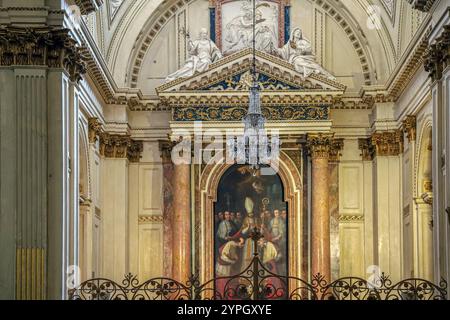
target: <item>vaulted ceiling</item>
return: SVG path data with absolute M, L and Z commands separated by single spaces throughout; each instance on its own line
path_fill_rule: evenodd
M 353 50 L 358 58 L 362 75 L 361 85 L 382 85 L 387 81 L 415 33 L 419 29 L 426 14 L 412 8 L 410 1 L 402 0 L 290 0 L 291 4 L 294 2 L 320 9 L 347 37 L 349 50 Z M 144 57 L 151 46 L 152 42 L 165 27 L 166 23 L 184 7 L 195 1 L 205 2 L 209 4 L 215 0 L 105 0 L 100 10 L 87 16 L 87 23 L 94 37 L 115 80 L 119 87 L 136 87 L 138 74 L 141 70 Z

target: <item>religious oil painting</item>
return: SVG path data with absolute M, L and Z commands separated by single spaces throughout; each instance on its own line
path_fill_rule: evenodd
M 288 254 L 287 250 L 288 226 L 287 204 L 284 200 L 282 180 L 272 169 L 266 170 L 252 170 L 248 165 L 234 165 L 225 172 L 220 181 L 217 194 L 218 198 L 214 208 L 215 260 L 215 274 L 217 278 L 235 276 L 246 272 L 251 264 L 253 259 L 255 250 L 253 241 L 250 236 L 255 227 L 259 229 L 263 237 L 257 243 L 257 251 L 262 266 L 270 273 L 277 275 L 284 276 L 288 275 L 287 268 Z M 242 279 L 225 280 L 216 280 L 216 292 L 232 300 L 236 294 L 235 289 L 241 285 Z M 275 284 L 272 278 L 270 285 L 279 287 L 281 283 Z M 267 171 L 272 174 L 266 175 Z
M 221 25 L 222 33 L 222 48 L 225 55 L 233 53 L 252 46 L 253 38 L 253 23 L 255 18 L 255 37 L 256 49 L 261 51 L 270 53 L 273 48 L 278 47 L 280 34 L 279 29 L 280 8 L 279 3 L 269 0 L 261 0 L 256 2 L 255 17 L 253 15 L 253 6 L 252 1 L 244 0 L 223 1 L 222 10 L 222 20 Z

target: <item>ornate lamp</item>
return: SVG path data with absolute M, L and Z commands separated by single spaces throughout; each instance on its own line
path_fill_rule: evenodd
M 269 164 L 269 158 L 268 156 L 271 152 L 271 147 L 269 144 L 265 129 L 266 120 L 263 115 L 261 109 L 261 103 L 256 66 L 256 42 L 255 38 L 256 30 L 256 1 L 253 0 L 253 60 L 251 72 L 252 78 L 252 84 L 249 91 L 249 105 L 247 114 L 243 119 L 245 128 L 243 136 L 227 140 L 227 148 L 230 157 L 240 164 L 249 164 L 255 175 L 261 164 Z M 275 141 L 272 138 L 272 143 Z

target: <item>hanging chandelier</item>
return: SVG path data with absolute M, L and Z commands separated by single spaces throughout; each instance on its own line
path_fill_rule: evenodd
M 265 128 L 266 120 L 262 113 L 261 107 L 261 103 L 258 79 L 256 68 L 256 42 L 255 38 L 256 30 L 256 0 L 253 0 L 253 46 L 252 50 L 253 58 L 251 71 L 252 81 L 249 91 L 249 103 L 247 115 L 243 118 L 244 126 L 244 135 L 235 137 L 227 141 L 227 149 L 229 152 L 229 156 L 239 164 L 248 164 L 255 175 L 260 166 L 269 164 L 273 146 L 279 146 L 279 140 L 272 136 L 272 147 L 269 143 Z

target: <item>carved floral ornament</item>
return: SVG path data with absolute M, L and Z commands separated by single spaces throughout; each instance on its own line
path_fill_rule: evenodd
M 413 8 L 424 12 L 428 12 L 434 4 L 435 0 L 407 0 L 412 6 Z
M 335 139 L 333 133 L 318 133 L 316 134 L 308 134 L 307 139 L 306 145 L 312 158 L 323 158 L 327 159 L 331 161 L 339 161 L 340 151 L 342 150 L 344 143 L 344 139 Z
M 63 68 L 68 72 L 71 81 L 78 82 L 82 79 L 82 75 L 86 73 L 84 48 L 77 46 L 76 41 L 70 37 L 68 29 L 53 29 L 45 27 L 41 28 L 23 28 L 8 26 L 0 28 L 0 66 L 11 66 L 15 65 L 28 66 L 46 66 L 50 68 Z
M 416 140 L 416 125 L 417 119 L 416 121 L 416 116 L 412 115 L 408 115 L 403 122 L 403 130 L 407 137 L 410 142 Z
M 393 131 L 379 131 L 374 133 L 371 137 L 367 138 L 363 138 L 358 140 L 359 148 L 362 152 L 363 161 L 372 161 L 375 156 L 397 156 L 403 153 L 404 141 L 403 134 L 403 130 L 395 130 Z
M 450 25 L 446 25 L 440 37 L 437 38 L 434 44 L 430 45 L 430 46 L 425 55 L 425 70 L 430 73 L 431 81 L 441 80 L 443 71 L 450 65 Z
M 81 13 L 85 15 L 95 11 L 100 8 L 103 4 L 104 0 L 75 0 L 75 3 L 79 6 Z M 114 1 L 117 2 L 117 0 Z
M 100 122 L 97 118 L 89 118 L 89 139 L 90 143 L 100 142 L 100 154 L 107 158 L 127 158 L 131 162 L 139 162 L 143 149 L 143 142 L 134 140 L 128 135 L 114 135 L 103 131 L 103 128 Z

